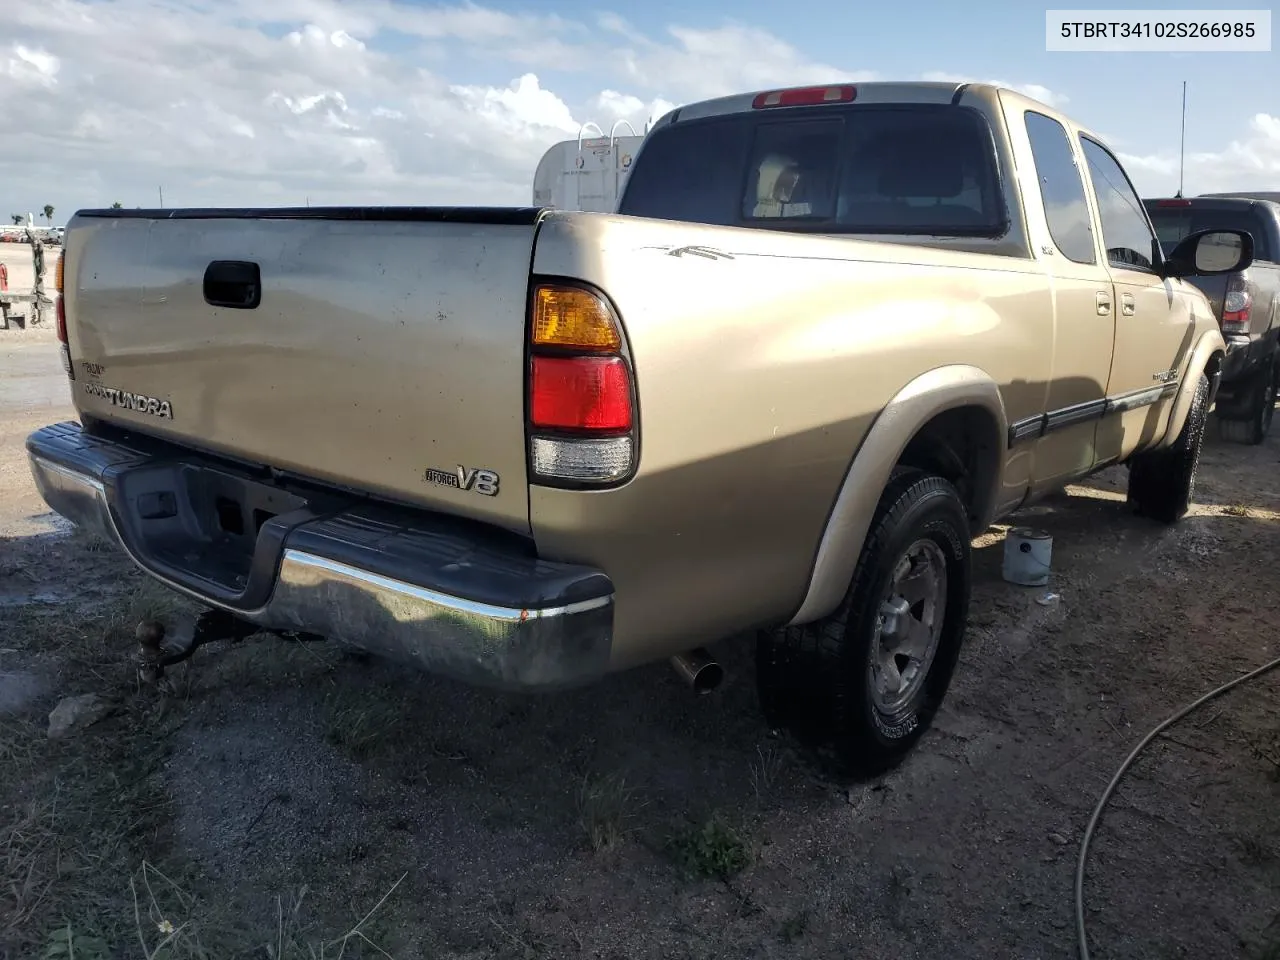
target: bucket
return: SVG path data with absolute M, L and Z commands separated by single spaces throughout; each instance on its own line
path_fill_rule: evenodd
M 1004 552 L 1003 577 L 1008 582 L 1025 586 L 1044 586 L 1048 581 L 1051 568 L 1052 548 L 1052 537 L 1046 532 L 1029 528 L 1013 528 L 1007 533 Z

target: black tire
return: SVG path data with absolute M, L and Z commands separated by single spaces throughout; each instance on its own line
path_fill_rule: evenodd
M 1171 447 L 1137 455 L 1131 460 L 1127 500 L 1137 513 L 1162 523 L 1171 524 L 1181 520 L 1188 510 L 1192 499 L 1208 413 L 1209 381 L 1206 375 L 1200 374 L 1192 403 L 1181 431 Z
M 928 729 L 949 685 L 959 655 L 967 619 L 971 583 L 970 534 L 966 509 L 954 487 L 946 479 L 914 469 L 896 468 L 882 494 L 847 594 L 835 612 L 818 622 L 761 632 L 757 644 L 757 685 L 762 708 L 770 725 L 787 729 L 804 742 L 831 749 L 839 773 L 866 776 L 881 773 L 901 760 Z M 937 605 L 941 626 L 932 657 L 925 666 L 915 668 L 914 692 L 891 714 L 882 711 L 873 692 L 872 655 L 882 633 L 881 607 L 888 601 L 894 573 L 912 548 L 927 542 L 921 549 L 946 568 L 945 595 Z
M 1277 380 L 1277 367 L 1273 361 L 1268 361 L 1249 386 L 1245 417 L 1235 418 L 1217 417 L 1221 439 L 1249 445 L 1258 445 L 1264 442 L 1271 429 L 1275 411 Z

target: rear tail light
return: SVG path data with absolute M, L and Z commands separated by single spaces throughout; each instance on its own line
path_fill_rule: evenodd
M 567 484 L 606 485 L 622 481 L 634 471 L 636 446 L 634 382 L 630 364 L 622 352 L 622 327 L 608 302 L 596 292 L 575 285 L 546 283 L 533 287 L 528 376 L 528 417 L 529 459 L 532 481 L 560 485 Z
M 1252 298 L 1245 278 L 1238 274 L 1231 277 L 1223 301 L 1223 309 L 1221 329 L 1224 334 L 1245 334 L 1249 333 Z
M 530 461 L 535 477 L 577 481 L 581 483 L 612 483 L 632 472 L 634 448 L 630 436 L 596 439 L 575 438 L 571 440 L 534 436 L 530 444 Z
M 1192 205 L 1192 201 L 1188 199 L 1176 198 L 1170 199 L 1162 199 L 1157 201 L 1156 206 L 1161 208 L 1172 207 L 1188 207 Z
M 64 297 L 61 293 L 56 293 L 56 330 L 60 348 L 61 361 L 66 374 L 71 380 L 75 379 L 73 366 L 70 355 Z
M 815 105 L 827 103 L 847 103 L 856 100 L 857 91 L 855 86 L 843 85 L 841 86 L 824 86 L 790 89 L 761 93 L 754 98 L 752 105 L 753 109 Z
M 531 361 L 531 387 L 530 420 L 532 427 L 540 429 L 604 431 L 629 431 L 632 425 L 630 378 L 625 361 L 619 357 L 567 357 L 534 355 Z
M 543 285 L 535 288 L 532 339 L 534 346 L 570 348 L 592 351 L 617 351 L 621 345 L 621 337 L 608 306 L 603 300 L 586 290 L 570 287 Z

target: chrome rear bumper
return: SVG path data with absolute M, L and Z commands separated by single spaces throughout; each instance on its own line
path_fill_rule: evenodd
M 144 476 L 147 497 L 169 482 L 179 514 L 188 491 L 180 476 L 200 467 L 200 456 L 170 449 L 167 456 L 84 434 L 78 423 L 46 427 L 29 436 L 27 446 L 34 481 L 49 507 L 75 524 L 119 545 L 142 569 L 170 588 L 271 630 L 315 633 L 436 673 L 479 685 L 514 690 L 558 689 L 587 683 L 607 673 L 610 658 L 614 600 L 612 584 L 603 573 L 575 565 L 551 563 L 488 543 L 467 541 L 456 528 L 433 529 L 451 519 L 352 501 L 346 511 L 297 509 L 280 515 L 249 537 L 243 575 L 222 583 L 194 568 L 173 566 L 172 532 L 161 554 L 147 526 L 167 522 L 188 530 L 199 528 L 198 509 L 157 520 L 141 512 L 129 478 Z M 213 550 L 208 537 L 193 536 L 179 555 Z M 233 468 L 217 464 L 220 479 Z

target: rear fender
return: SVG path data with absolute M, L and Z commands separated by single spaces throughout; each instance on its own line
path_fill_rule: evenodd
M 995 421 L 997 442 L 992 469 L 984 471 L 986 481 L 974 494 L 973 513 L 985 527 L 994 511 L 1002 479 L 1000 467 L 1007 455 L 1008 422 L 999 387 L 987 373 L 970 365 L 950 365 L 929 371 L 909 383 L 887 403 L 855 453 L 833 505 L 820 542 L 804 600 L 788 624 L 793 625 L 811 622 L 831 613 L 841 602 L 850 584 L 880 495 L 912 438 L 934 418 L 948 410 L 978 405 L 988 411 Z

